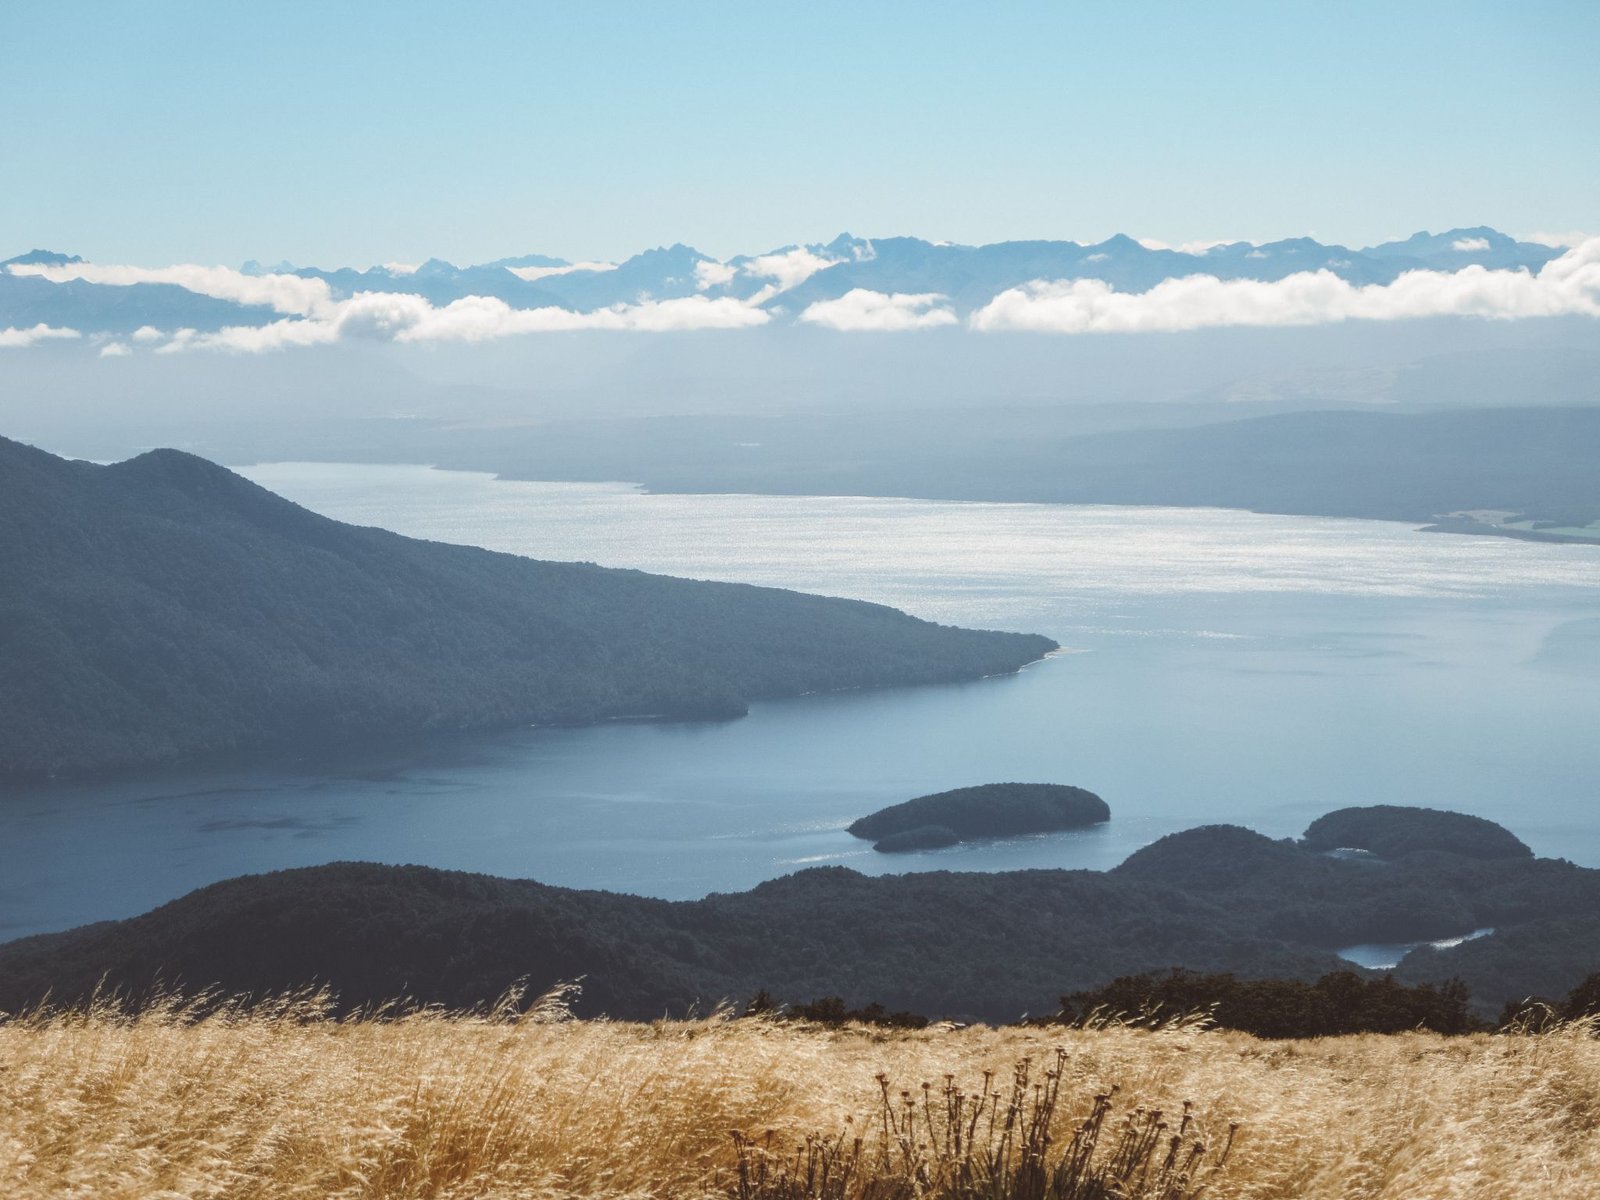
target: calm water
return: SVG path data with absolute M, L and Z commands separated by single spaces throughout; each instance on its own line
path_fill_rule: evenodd
M 1396 943 L 1367 943 L 1346 947 L 1337 951 L 1340 957 L 1369 969 L 1382 970 L 1396 967 L 1410 951 L 1425 945 L 1441 950 L 1448 949 L 1493 933 L 1493 927 L 1483 927 L 1461 936 L 1432 941 Z
M 417 467 L 274 464 L 247 472 L 263 484 L 336 518 L 531 555 L 770 584 L 882 601 L 935 620 L 1048 633 L 1069 649 L 1010 678 L 957 686 L 838 694 L 758 705 L 739 722 L 530 730 L 408 759 L 376 758 L 298 770 L 203 772 L 93 786 L 57 786 L 0 794 L 0 938 L 136 913 L 208 882 L 244 872 L 349 859 L 420 863 L 675 898 L 736 889 L 809 865 L 838 862 L 866 872 L 1112 865 L 1157 836 L 1204 822 L 1235 822 L 1287 837 L 1333 806 L 1382 802 L 1445 806 L 1503 821 L 1541 852 L 1600 866 L 1600 621 L 1600 549 L 1416 533 L 1405 525 L 1191 510 L 938 503 L 888 499 L 646 495 L 623 485 L 526 484 Z M 853 817 L 922 792 L 1008 778 L 1089 786 L 1112 804 L 1113 822 L 1093 831 L 884 858 L 842 832 Z

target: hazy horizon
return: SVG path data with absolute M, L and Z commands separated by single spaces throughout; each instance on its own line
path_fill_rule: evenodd
M 624 4 L 462 5 L 444 13 L 421 0 L 383 5 L 381 20 L 362 7 L 295 3 L 252 12 L 183 0 L 82 9 L 22 0 L 0 10 L 6 160 L 35 166 L 13 172 L 0 202 L 5 236 L 110 262 L 292 262 L 479 261 L 532 250 L 584 262 L 684 240 L 720 256 L 852 232 L 909 232 L 966 243 L 1135 233 L 1171 242 L 1308 235 L 1352 245 L 1480 222 L 1522 234 L 1600 230 L 1600 161 L 1580 151 L 1600 119 L 1600 84 L 1592 67 L 1600 8 L 1574 0 L 1519 4 L 1216 4 L 931 6 L 818 4 L 799 10 L 717 4 L 654 14 Z

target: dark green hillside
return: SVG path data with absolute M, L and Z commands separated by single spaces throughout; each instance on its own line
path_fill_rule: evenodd
M 883 840 L 927 829 L 942 829 L 952 832 L 958 840 L 1014 836 L 1087 827 L 1108 820 L 1111 812 L 1103 799 L 1084 789 L 1060 784 L 998 783 L 960 788 L 927 795 L 881 809 L 852 823 L 847 830 L 856 837 L 878 840 L 878 849 L 908 849 L 924 847 L 899 844 L 885 845 Z
M 240 750 L 296 751 L 355 739 L 652 714 L 680 717 L 736 717 L 750 700 L 822 690 L 969 679 L 1014 670 L 1054 648 L 1044 637 L 936 626 L 882 606 L 748 586 L 688 581 L 582 564 L 545 563 L 471 548 L 424 542 L 324 519 L 200 458 L 166 449 L 107 467 L 68 461 L 0 438 L 0 777 L 148 764 Z
M 1416 952 L 1395 975 L 1409 984 L 1465 978 L 1480 1017 L 1531 994 L 1562 995 L 1600 966 L 1594 914 L 1600 911 L 1600 872 L 1546 859 L 1480 859 L 1436 850 L 1378 863 L 1333 859 L 1234 827 L 1209 827 L 1164 838 L 1110 872 L 1041 870 L 991 874 L 934 872 L 871 878 L 840 868 L 812 869 L 742 892 L 677 903 L 413 867 L 341 864 L 241 878 L 208 887 L 143 916 L 0 945 L 0 1011 L 14 1011 L 47 995 L 68 1002 L 106 981 L 139 994 L 157 981 L 258 992 L 326 982 L 351 1006 L 403 996 L 455 1006 L 487 1003 L 522 976 L 536 992 L 562 980 L 585 977 L 584 1013 L 646 1019 L 764 991 L 779 1002 L 838 996 L 847 1007 L 873 1003 L 930 1015 L 1006 1020 L 1056 1012 L 1061 995 L 1171 968 L 1312 981 L 1348 967 L 1332 951 L 1353 943 L 1422 941 L 1494 926 L 1496 934 L 1443 952 Z
M 1242 979 L 1230 974 L 1203 974 L 1178 970 L 1164 974 L 1122 977 L 1101 988 L 1063 996 L 1058 1020 L 1066 1024 L 1091 1023 L 1107 1014 L 1136 1017 L 1155 1023 L 1189 1014 L 1207 1013 L 1217 1027 L 1242 1030 L 1263 1038 L 1298 1038 L 1335 1036 L 1361 1032 L 1398 1033 L 1422 1029 L 1447 1034 L 1462 1034 L 1487 1026 L 1469 1010 L 1467 988 L 1461 983 L 1402 985 L 1391 975 L 1368 979 L 1350 970 L 1337 971 L 1312 982 L 1301 980 Z
M 1337 963 L 1327 951 L 1296 950 L 1236 928 L 1220 941 L 1224 910 L 1171 889 L 1123 882 L 1097 872 L 925 873 L 871 879 L 841 868 L 815 868 L 738 893 L 689 902 L 669 902 L 414 867 L 337 864 L 236 879 L 209 887 L 138 918 L 0 945 L 0 1011 L 14 1010 L 52 990 L 59 1000 L 92 991 L 102 977 L 138 992 L 158 980 L 220 984 L 228 990 L 275 991 L 291 983 L 327 981 L 351 1004 L 405 995 L 451 1005 L 485 1003 L 522 975 L 536 991 L 561 980 L 584 976 L 583 1013 L 646 1019 L 766 989 L 783 1001 L 831 995 L 925 1013 L 1013 1019 L 1025 1011 L 1052 1012 L 1063 988 L 1086 986 L 1127 970 L 1157 970 L 1180 961 L 1215 970 L 1245 961 L 1259 974 L 1323 974 Z
M 1362 849 L 1386 859 L 1420 851 L 1440 850 L 1477 858 L 1531 858 L 1531 849 L 1503 827 L 1480 817 L 1430 809 L 1380 805 L 1341 809 L 1318 818 L 1307 830 L 1302 843 L 1309 850 L 1328 851 L 1344 848 Z

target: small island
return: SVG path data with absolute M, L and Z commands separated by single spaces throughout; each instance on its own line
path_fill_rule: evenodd
M 1460 813 L 1425 808 L 1388 805 L 1342 808 L 1314 820 L 1300 842 L 1304 849 L 1325 853 L 1354 850 L 1364 851 L 1382 860 L 1393 860 L 1412 853 L 1426 851 L 1446 852 L 1479 859 L 1532 859 L 1533 851 L 1506 828 L 1483 818 Z
M 1061 784 L 1011 782 L 971 786 L 922 796 L 880 810 L 852 823 L 847 830 L 856 837 L 874 840 L 875 851 L 896 852 L 942 848 L 969 840 L 1008 837 L 1083 828 L 1110 820 L 1109 806 L 1098 795 L 1081 788 Z

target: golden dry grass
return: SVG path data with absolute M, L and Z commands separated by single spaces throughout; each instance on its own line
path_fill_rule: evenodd
M 1231 1163 L 1206 1196 L 1498 1200 L 1600 1197 L 1600 1045 L 1586 1028 L 1522 1037 L 1365 1036 L 1304 1042 L 1266 1042 L 1227 1032 L 968 1028 L 913 1032 L 806 1028 L 754 1020 L 648 1024 L 497 1020 L 432 1014 L 385 1022 L 319 1020 L 304 1001 L 186 1021 L 169 1012 L 127 1022 L 105 1014 L 37 1017 L 0 1024 L 0 1196 L 6 1200 L 344 1197 L 693 1197 L 724 1194 L 733 1179 L 735 1129 L 787 1145 L 809 1133 L 871 1132 L 879 1106 L 878 1074 L 919 1094 L 922 1081 L 974 1083 L 988 1070 L 1005 1080 L 1024 1055 L 1041 1064 L 1065 1048 L 1061 1127 L 1085 1115 L 1097 1091 L 1119 1083 L 1119 1108 L 1140 1101 L 1174 1111 L 1190 1099 L 1213 1138 L 1235 1120 L 1243 1126 Z

